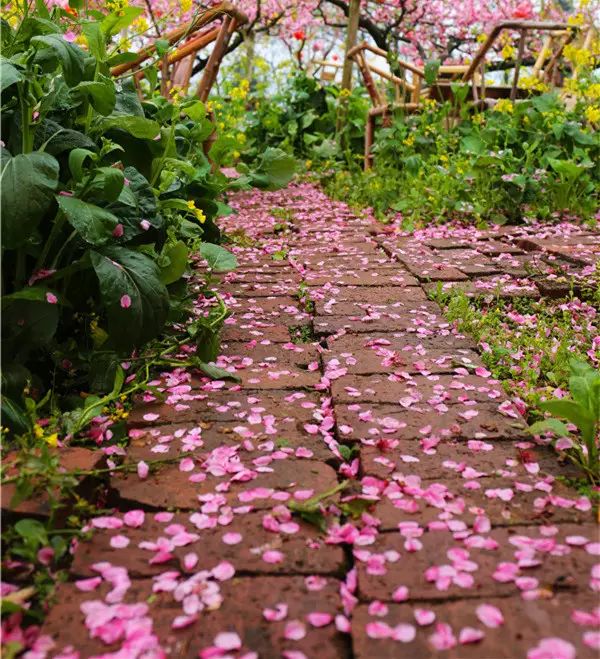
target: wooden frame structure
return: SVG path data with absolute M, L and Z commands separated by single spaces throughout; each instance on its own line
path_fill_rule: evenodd
M 403 73 L 402 77 L 387 72 L 368 62 L 366 58 L 367 51 L 387 58 L 387 52 L 364 42 L 349 50 L 348 57 L 356 62 L 360 70 L 372 104 L 367 116 L 365 131 L 364 166 L 367 171 L 373 164 L 372 148 L 377 118 L 381 116 L 384 122 L 388 121 L 389 112 L 398 109 L 406 113 L 413 113 L 420 109 L 425 98 L 431 98 L 438 101 L 453 101 L 452 83 L 458 81 L 469 85 L 469 100 L 480 108 L 492 105 L 500 98 L 508 98 L 512 100 L 529 95 L 528 91 L 519 89 L 518 84 L 523 62 L 527 35 L 531 32 L 548 32 L 543 47 L 533 67 L 533 74 L 543 82 L 552 82 L 558 86 L 560 73 L 558 65 L 565 46 L 572 41 L 579 29 L 565 23 L 533 21 L 504 21 L 495 25 L 470 64 L 439 67 L 436 82 L 430 87 L 425 87 L 425 73 L 423 69 L 407 61 L 399 60 L 396 67 Z M 514 65 L 513 81 L 511 86 L 485 84 L 486 56 L 500 36 L 504 31 L 515 31 L 519 33 L 517 56 Z M 388 102 L 378 89 L 373 74 L 393 83 L 395 98 L 394 102 Z M 409 72 L 412 80 L 406 79 Z
M 188 89 L 193 71 L 193 65 L 197 52 L 210 44 L 215 43 L 195 93 L 201 101 L 206 101 L 217 77 L 220 65 L 232 35 L 240 27 L 248 22 L 248 18 L 231 3 L 226 1 L 203 12 L 192 21 L 164 35 L 163 39 L 171 45 L 183 42 L 175 51 L 163 57 L 162 66 L 161 93 L 166 97 L 174 86 L 184 89 Z M 139 91 L 139 82 L 145 73 L 139 67 L 156 53 L 156 42 L 140 50 L 137 60 L 111 68 L 111 74 L 116 77 L 134 70 L 134 79 Z M 215 21 L 221 21 L 220 25 L 209 27 Z

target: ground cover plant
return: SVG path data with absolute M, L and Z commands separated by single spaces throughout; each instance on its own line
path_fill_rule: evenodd
M 568 20 L 573 27 L 596 19 L 596 9 L 582 0 L 577 13 L 565 3 L 420 1 L 240 0 L 235 7 L 192 1 L 21 0 L 3 4 L 0 22 L 0 168 L 2 236 L 2 560 L 0 648 L 6 657 L 77 659 L 84 656 L 155 658 L 185 653 L 201 657 L 397 656 L 403 647 L 417 655 L 469 652 L 495 657 L 497 647 L 531 659 L 576 659 L 600 650 L 596 596 L 600 589 L 597 534 L 600 422 L 600 272 L 597 266 L 600 174 L 598 35 L 566 46 L 560 91 L 524 75 L 518 103 L 506 99 L 481 112 L 465 101 L 466 87 L 454 84 L 455 103 L 427 101 L 416 115 L 391 114 L 377 129 L 373 170 L 363 172 L 367 89 L 319 76 L 322 59 L 341 62 L 347 18 L 357 10 L 359 38 L 388 51 L 390 71 L 399 55 L 431 70 L 471 58 L 494 22 L 504 19 Z M 197 19 L 222 9 L 217 28 L 202 25 L 215 50 L 181 56 L 194 40 Z M 194 89 L 201 75 L 213 72 L 220 47 L 226 58 L 208 100 Z M 495 54 L 496 76 L 514 66 L 515 49 L 505 40 Z
M 503 300 L 495 297 L 471 299 L 461 292 L 438 292 L 434 297 L 444 306 L 446 317 L 478 341 L 484 362 L 494 376 L 503 382 L 508 393 L 532 423 L 531 432 L 544 435 L 549 430 L 558 451 L 564 451 L 582 468 L 582 473 L 595 484 L 600 477 L 597 449 L 598 435 L 597 385 L 600 363 L 599 299 L 600 287 L 596 286 L 593 296 L 587 302 L 575 297 L 561 301 Z M 556 420 L 545 418 L 545 412 L 564 418 L 578 427 L 579 433 L 575 435 Z M 568 402 L 572 396 L 577 398 L 573 403 Z M 582 388 L 586 393 L 580 395 Z

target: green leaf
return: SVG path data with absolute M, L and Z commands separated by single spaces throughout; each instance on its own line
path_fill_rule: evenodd
M 559 437 L 570 437 L 570 432 L 565 424 L 557 419 L 546 419 L 530 425 L 528 429 L 532 434 L 540 434 L 547 431 L 552 431 Z
M 548 161 L 551 167 L 562 177 L 570 181 L 573 181 L 580 177 L 585 171 L 584 167 L 569 160 L 561 160 L 553 158 L 549 158 Z
M 36 56 L 36 60 L 41 61 L 47 60 L 48 50 L 54 60 L 55 59 L 60 63 L 63 73 L 64 79 L 71 88 L 76 85 L 83 79 L 85 64 L 83 51 L 73 44 L 66 41 L 62 35 L 58 34 L 47 34 L 49 35 L 36 36 L 31 39 L 31 43 L 39 48 Z
M 70 151 L 68 162 L 72 177 L 75 181 L 79 182 L 83 179 L 84 173 L 83 168 L 86 160 L 89 158 L 93 161 L 97 158 L 96 154 L 87 149 L 77 148 Z
M 186 244 L 179 240 L 178 242 L 164 249 L 162 253 L 169 261 L 169 264 L 161 269 L 160 274 L 160 278 L 164 285 L 168 285 L 173 283 L 181 278 L 185 272 L 188 264 L 188 250 Z
M 152 120 L 141 117 L 128 115 L 118 116 L 113 115 L 102 120 L 100 124 L 103 131 L 114 129 L 118 129 L 126 131 L 134 137 L 141 139 L 154 139 L 160 132 L 160 127 L 158 123 Z
M 108 38 L 127 28 L 133 21 L 143 13 L 144 9 L 140 7 L 125 7 L 117 12 L 113 12 L 106 16 L 100 24 L 100 27 L 106 38 Z
M 61 196 L 57 196 L 57 201 L 61 209 L 69 222 L 78 232 L 83 239 L 90 244 L 95 246 L 104 245 L 112 239 L 112 233 L 119 222 L 117 217 L 108 211 L 98 206 L 83 201 L 75 197 Z
M 169 310 L 169 298 L 167 290 L 161 281 L 158 268 L 152 259 L 139 252 L 116 246 L 105 248 L 101 251 L 94 251 L 90 253 L 92 264 L 98 278 L 101 296 L 108 318 L 110 342 L 119 349 L 126 350 L 141 345 L 158 334 L 163 327 Z
M 131 52 L 125 52 L 123 53 L 118 53 L 108 58 L 107 63 L 109 67 L 117 66 L 121 64 L 134 62 L 139 59 L 139 53 Z
M 33 546 L 43 546 L 48 544 L 48 537 L 45 527 L 37 520 L 27 518 L 18 521 L 14 526 L 14 530 L 29 544 Z
M 88 99 L 93 108 L 100 114 L 106 116 L 111 114 L 115 108 L 116 98 L 116 92 L 114 82 L 105 76 L 99 75 L 97 81 L 85 81 L 81 82 L 75 87 L 73 91 L 77 92 Z
M 468 153 L 472 153 L 478 155 L 482 155 L 486 149 L 484 141 L 476 135 L 467 135 L 461 140 L 461 144 L 462 150 Z
M 425 63 L 424 70 L 424 77 L 425 81 L 428 85 L 432 85 L 436 82 L 439 70 L 441 64 L 440 60 L 431 60 Z
M 100 61 L 104 60 L 106 55 L 106 50 L 105 39 L 100 28 L 100 25 L 96 22 L 87 22 L 82 26 L 82 31 L 87 41 L 90 54 Z
M 564 418 L 573 423 L 580 429 L 591 421 L 593 421 L 589 415 L 589 411 L 580 404 L 572 400 L 566 399 L 558 399 L 554 400 L 542 402 L 539 405 L 542 410 L 547 411 L 556 416 Z
M 156 50 L 157 56 L 163 56 L 168 52 L 170 45 L 169 41 L 165 39 L 157 39 L 154 43 Z
M 0 92 L 3 92 L 7 88 L 18 81 L 22 80 L 22 75 L 17 68 L 4 58 L 1 58 L 0 63 Z
M 94 185 L 99 186 L 102 190 L 104 199 L 110 202 L 115 201 L 119 196 L 124 187 L 125 177 L 123 171 L 115 167 L 99 167 L 94 173 Z
M 241 381 L 237 375 L 218 367 L 213 364 L 203 362 L 198 360 L 193 365 L 214 380 L 231 380 L 237 382 Z
M 36 130 L 34 145 L 35 149 L 41 149 L 43 144 L 45 144 L 44 151 L 52 155 L 57 155 L 66 151 L 70 151 L 75 148 L 85 148 L 94 151 L 96 150 L 96 144 L 88 136 L 81 132 L 76 130 L 64 128 L 58 123 L 48 119 L 44 119 L 39 125 Z
M 59 165 L 55 158 L 46 153 L 35 152 L 27 154 L 20 154 L 8 160 L 2 172 L 0 183 L 2 193 L 0 197 L 0 208 L 3 244 L 5 248 L 13 249 L 26 243 L 41 220 L 51 206 L 58 183 Z
M 272 191 L 285 187 L 293 177 L 296 169 L 296 161 L 294 157 L 277 148 L 268 147 L 260 157 L 258 166 L 251 176 L 252 184 L 259 188 Z
M 237 260 L 235 255 L 222 247 L 211 243 L 202 243 L 200 246 L 200 254 L 207 262 L 213 272 L 227 272 L 233 270 L 237 267 Z

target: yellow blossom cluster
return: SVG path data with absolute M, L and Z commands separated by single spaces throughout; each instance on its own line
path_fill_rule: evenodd
M 203 211 L 197 208 L 195 203 L 192 199 L 187 202 L 187 207 L 190 213 L 193 213 L 197 221 L 202 224 L 206 221 L 206 217 Z
M 509 99 L 499 99 L 493 109 L 497 112 L 508 114 L 512 114 L 514 111 L 514 106 L 513 102 Z

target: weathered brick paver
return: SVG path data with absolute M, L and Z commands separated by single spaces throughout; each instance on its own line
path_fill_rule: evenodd
M 242 247 L 234 247 L 240 266 L 215 285 L 230 309 L 216 365 L 239 380 L 213 380 L 178 368 L 152 382 L 162 397 L 145 394 L 129 416 L 129 444 L 123 463 L 131 469 L 112 473 L 106 514 L 89 521 L 89 535 L 76 546 L 68 583 L 62 584 L 42 630 L 55 641 L 49 657 L 210 657 L 314 659 L 409 657 L 500 658 L 570 659 L 597 656 L 600 543 L 589 500 L 564 483 L 575 471 L 559 463 L 551 448 L 534 444 L 522 416 L 484 365 L 473 340 L 459 333 L 427 293 L 456 285 L 475 295 L 545 296 L 544 269 L 566 264 L 577 275 L 597 253 L 597 237 L 586 233 L 536 235 L 525 228 L 508 227 L 419 241 L 352 212 L 306 183 L 275 193 L 240 193 L 230 202 L 239 212 L 225 219 L 225 231 L 243 232 Z M 197 301 L 202 309 L 215 303 L 209 298 Z

